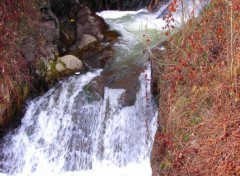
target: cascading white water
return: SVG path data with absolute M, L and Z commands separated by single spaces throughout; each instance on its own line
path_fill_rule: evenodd
M 126 107 L 121 106 L 120 99 L 125 90 L 123 89 L 111 89 L 106 87 L 104 91 L 104 99 L 98 97 L 91 101 L 84 91 L 84 86 L 88 84 L 92 79 L 100 74 L 100 70 L 85 75 L 72 77 L 62 82 L 50 90 L 43 96 L 34 100 L 29 103 L 27 111 L 22 121 L 21 127 L 12 134 L 6 135 L 1 155 L 3 157 L 0 163 L 0 171 L 9 175 L 21 175 L 26 176 L 39 175 L 67 175 L 90 176 L 109 176 L 114 174 L 116 176 L 150 176 L 151 172 L 149 159 L 153 137 L 156 129 L 156 121 L 157 111 L 155 106 L 151 99 L 150 88 L 149 83 L 150 71 L 149 69 L 140 75 L 141 86 L 137 96 L 135 105 Z

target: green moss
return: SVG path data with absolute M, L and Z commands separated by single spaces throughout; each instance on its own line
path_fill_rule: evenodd
M 184 142 L 188 142 L 190 138 L 190 135 L 188 134 L 184 134 L 182 138 L 182 139 Z
M 171 167 L 171 165 L 169 161 L 168 162 L 168 157 L 166 158 L 160 163 L 159 167 L 160 171 L 161 169 L 162 171 L 167 169 Z
M 6 108 L 6 104 L 2 103 L 0 103 L 0 110 L 4 110 Z
M 30 87 L 28 83 L 24 83 L 22 87 L 22 95 L 23 99 L 26 99 L 29 94 L 30 90 Z
M 193 116 L 192 118 L 191 116 L 190 122 L 191 120 L 191 124 L 195 126 L 196 125 L 200 124 L 202 122 L 202 118 L 198 116 Z
M 160 170 L 162 170 L 166 168 L 166 164 L 163 162 L 161 163 L 160 164 Z
M 56 68 L 57 60 L 55 59 L 53 60 L 48 64 L 50 65 L 49 68 L 47 78 L 48 79 L 50 80 L 51 78 L 55 78 L 59 76 L 59 73 Z
M 50 64 L 50 71 L 53 73 L 57 73 L 58 72 L 56 68 L 57 61 L 55 60 L 53 60 Z
M 46 75 L 47 71 L 47 68 L 44 62 L 40 59 L 39 60 L 37 64 L 37 66 L 40 76 L 42 76 Z
M 38 8 L 46 1 L 42 0 L 34 0 L 33 3 L 34 8 Z
M 202 107 L 203 105 L 203 108 L 207 109 L 211 109 L 213 106 L 213 100 L 209 97 L 208 97 L 203 101 L 202 105 L 203 103 Z
M 209 3 L 204 7 L 203 11 L 207 12 L 205 11 L 211 11 L 212 10 L 214 6 L 213 3 Z
M 179 109 L 182 108 L 188 104 L 190 103 L 190 99 L 184 96 L 180 96 L 177 101 L 175 106 L 177 106 L 175 107 Z

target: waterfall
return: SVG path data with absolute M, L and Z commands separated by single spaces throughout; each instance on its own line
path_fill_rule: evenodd
M 85 86 L 92 80 L 101 75 L 101 70 L 97 70 L 86 74 L 73 76 L 61 82 L 44 95 L 29 102 L 27 110 L 20 127 L 4 138 L 1 150 L 0 173 L 10 175 L 20 175 L 24 176 L 31 175 L 62 175 L 95 176 L 107 176 L 112 174 L 122 176 L 146 176 L 151 174 L 149 159 L 153 138 L 156 128 L 156 122 L 157 110 L 150 93 L 150 69 L 149 67 L 139 76 L 140 88 L 134 105 L 125 107 L 121 106 L 121 97 L 125 90 L 123 89 L 112 89 L 105 86 L 104 93 L 104 97 L 97 95 L 92 97 L 86 93 Z
M 111 28 L 119 31 L 123 35 L 114 46 L 117 51 L 117 56 L 109 66 L 112 69 L 125 66 L 130 64 L 144 64 L 144 70 L 138 77 L 140 87 L 136 89 L 136 95 L 135 104 L 127 106 L 123 104 L 123 95 L 128 90 L 121 88 L 113 88 L 105 86 L 102 95 L 93 90 L 88 90 L 88 85 L 97 79 L 103 77 L 102 70 L 97 70 L 81 75 L 74 75 L 60 82 L 51 89 L 44 95 L 28 102 L 26 114 L 24 116 L 19 127 L 4 137 L 0 144 L 0 175 L 10 176 L 14 175 L 21 176 L 106 176 L 151 176 L 150 155 L 153 141 L 157 126 L 157 108 L 150 91 L 151 71 L 151 67 L 142 53 L 143 49 L 156 44 L 163 37 L 160 31 L 163 26 L 166 25 L 164 19 L 157 19 L 162 11 L 150 14 L 145 9 L 138 11 L 121 12 L 113 11 L 107 11 L 99 13 L 100 16 L 104 17 Z M 145 43 L 146 36 L 151 38 L 151 45 Z M 167 7 L 165 5 L 162 10 Z

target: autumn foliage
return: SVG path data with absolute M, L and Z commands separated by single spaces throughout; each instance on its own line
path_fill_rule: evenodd
M 163 158 L 159 166 L 159 171 L 160 175 L 187 176 L 199 175 L 203 176 L 216 175 L 240 175 L 240 12 L 240 1 L 220 0 L 212 0 L 204 9 L 199 16 L 191 19 L 176 33 L 171 33 L 170 28 L 175 28 L 168 25 L 165 34 L 169 39 L 165 44 L 165 50 L 157 54 L 154 61 L 160 74 L 158 84 L 160 91 L 159 101 L 161 134 L 156 137 L 159 143 L 164 143 L 167 149 Z M 175 19 L 172 16 L 176 9 L 176 3 L 183 0 L 176 0 L 168 7 L 171 13 L 167 15 L 166 20 L 170 21 Z
M 33 4 L 36 3 L 32 0 L 2 0 L 0 3 L 0 126 L 7 124 L 10 119 L 9 117 L 14 116 L 14 109 L 16 110 L 21 104 L 25 98 L 28 92 L 29 84 L 30 77 L 27 63 L 23 57 L 20 49 L 21 43 L 24 37 L 29 36 L 34 34 L 34 22 L 33 18 L 37 16 Z

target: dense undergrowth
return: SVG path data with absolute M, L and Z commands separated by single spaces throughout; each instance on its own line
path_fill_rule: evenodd
M 201 15 L 188 21 L 178 33 L 172 35 L 168 32 L 165 34 L 169 36 L 169 41 L 165 43 L 165 50 L 156 56 L 154 62 L 160 74 L 158 85 L 160 92 L 159 96 L 161 133 L 156 138 L 157 142 L 162 145 L 166 146 L 166 151 L 163 155 L 163 159 L 159 166 L 159 175 L 180 175 L 184 176 L 203 175 L 240 175 L 240 144 L 239 140 L 240 136 L 240 33 L 240 1 L 213 0 L 205 8 Z M 173 6 L 172 12 L 176 11 Z
M 29 92 L 30 83 L 31 79 L 30 71 L 30 67 L 32 67 L 33 63 L 28 63 L 24 58 L 21 52 L 21 44 L 23 40 L 26 36 L 31 36 L 36 37 L 37 25 L 36 27 L 37 9 L 36 7 L 39 1 L 35 0 L 2 0 L 0 3 L 0 126 L 4 126 L 8 124 L 12 117 L 16 117 L 16 113 L 19 108 L 27 96 Z

